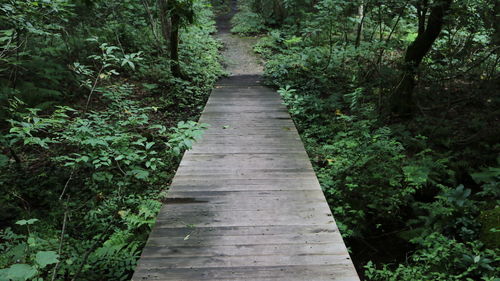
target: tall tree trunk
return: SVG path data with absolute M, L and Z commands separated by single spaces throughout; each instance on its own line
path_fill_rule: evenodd
M 361 42 L 363 33 L 363 28 L 365 16 L 365 7 L 364 3 L 361 3 L 358 8 L 358 18 L 359 22 L 357 25 L 356 37 L 355 42 L 355 48 L 358 48 Z
M 179 45 L 179 36 L 180 20 L 180 16 L 176 14 L 171 15 L 171 20 L 172 30 L 170 34 L 170 50 L 171 68 L 172 74 L 176 77 L 181 77 L 182 73 L 181 74 L 181 69 L 179 63 L 179 55 L 178 51 Z
M 410 44 L 406 52 L 403 67 L 403 75 L 400 81 L 392 95 L 391 100 L 391 112 L 397 116 L 408 117 L 413 114 L 415 107 L 415 103 L 413 93 L 414 88 L 416 84 L 416 77 L 418 68 L 426 54 L 428 53 L 436 39 L 437 39 L 443 27 L 444 22 L 444 18 L 451 5 L 454 0 L 437 0 L 431 8 L 429 17 L 427 20 L 427 24 L 424 30 L 419 29 L 419 33 L 415 40 Z M 420 20 L 425 20 L 425 13 Z M 424 4 L 427 0 L 423 0 Z
M 428 0 L 420 0 L 422 1 L 418 1 L 416 5 L 417 10 L 418 24 L 418 35 L 422 34 L 425 30 L 426 18 L 428 10 Z
M 171 38 L 172 27 L 170 19 L 168 15 L 168 0 L 157 0 L 157 4 L 159 12 L 159 17 L 161 25 L 162 35 L 168 47 L 169 42 Z

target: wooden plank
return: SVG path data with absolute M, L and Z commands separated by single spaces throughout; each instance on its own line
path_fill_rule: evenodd
M 188 235 L 205 237 L 214 236 L 228 236 L 269 235 L 280 235 L 292 233 L 298 235 L 325 233 L 332 233 L 339 232 L 335 225 L 272 225 L 268 226 L 233 226 L 211 227 L 181 227 L 175 228 L 169 227 L 165 228 L 156 228 L 150 233 L 151 237 L 179 237 L 184 238 Z
M 220 169 L 210 169 L 209 167 L 206 169 L 179 169 L 176 175 L 176 178 L 187 180 L 198 180 L 203 179 L 208 181 L 220 178 L 245 180 L 250 179 L 288 179 L 292 180 L 297 179 L 305 179 L 310 178 L 310 174 L 314 170 L 297 169 L 293 168 L 287 169 L 234 169 L 230 167 L 224 170 Z
M 215 185 L 192 184 L 186 185 L 176 186 L 176 190 L 189 191 L 257 191 L 273 191 L 296 190 L 314 190 L 317 188 L 306 185 L 302 186 L 292 185 L 293 184 L 287 185 L 268 184 L 262 185 L 246 185 L 242 184 L 236 185 Z
M 151 268 L 140 268 L 133 280 L 174 280 L 178 281 L 197 280 L 211 281 L 222 280 L 226 280 L 265 281 L 302 281 L 306 280 L 319 281 L 334 281 L 338 280 L 347 281 L 358 281 L 359 279 L 349 264 L 336 264 L 334 265 L 317 265 L 273 266 L 261 266 L 214 268 L 173 269 Z
M 174 212 L 178 213 L 186 211 L 197 212 L 241 211 L 254 211 L 256 210 L 268 212 L 275 212 L 279 211 L 284 212 L 290 210 L 294 210 L 302 212 L 308 212 L 327 208 L 327 205 L 323 206 L 321 204 L 323 199 L 314 199 L 302 200 L 298 199 L 291 200 L 287 200 L 287 207 L 283 209 L 281 200 L 275 199 L 274 200 L 263 197 L 258 200 L 249 202 L 247 201 L 238 201 L 236 202 L 229 200 L 214 202 L 213 198 L 204 198 L 207 200 L 178 198 L 167 201 L 171 203 L 167 208 L 167 212 Z
M 196 246 L 191 246 L 161 247 L 151 246 L 147 247 L 142 256 L 147 258 L 164 257 L 203 257 L 226 256 L 241 256 L 246 257 L 250 256 L 263 255 L 267 256 L 278 255 L 282 256 L 287 255 L 300 255 L 304 256 L 309 255 L 318 255 L 345 254 L 343 245 L 338 243 L 324 243 L 320 244 L 284 244 L 262 245 L 225 245 L 200 247 Z
M 203 227 L 234 226 L 265 226 L 278 224 L 279 225 L 298 225 L 302 224 L 319 225 L 334 223 L 332 217 L 325 214 L 292 214 L 274 217 L 266 210 L 257 214 L 259 217 L 252 216 L 252 211 L 236 211 L 232 210 L 227 213 L 225 213 L 206 211 L 172 214 L 168 212 L 165 212 L 158 218 L 157 223 L 158 227 L 163 227 L 167 226 L 174 227 L 198 226 Z M 288 239 L 291 237 L 296 237 L 293 235 L 289 235 L 284 239 Z M 253 213 L 257 213 L 257 211 L 253 211 Z M 242 215 L 239 217 L 235 216 L 237 215 Z M 258 239 L 259 235 L 255 237 Z
M 235 179 L 219 178 L 215 178 L 210 181 L 208 181 L 205 179 L 198 180 L 190 178 L 175 177 L 173 180 L 174 189 L 178 191 L 182 191 L 183 186 L 198 186 L 212 188 L 212 187 L 223 186 L 246 185 L 246 186 L 265 185 L 276 185 L 298 187 L 306 186 L 308 187 L 312 187 L 312 189 L 317 191 L 319 188 L 319 183 L 315 177 L 309 177 L 297 179 L 291 181 L 287 178 L 283 179 L 277 179 L 273 178 L 267 179 L 257 179 L 253 178 L 247 179 Z M 305 191 L 310 188 L 304 188 Z M 300 190 L 299 188 L 296 189 Z
M 258 154 L 265 153 L 263 154 L 274 153 L 304 153 L 305 155 L 304 148 L 300 145 L 296 145 L 284 147 L 278 144 L 271 146 L 271 145 L 263 147 L 259 146 L 242 146 L 238 144 L 227 144 L 226 146 L 200 145 L 195 146 L 187 153 L 192 154 L 225 154 L 230 153 L 234 154 L 247 153 Z
M 318 190 L 311 189 L 307 190 L 287 190 L 247 191 L 249 190 L 241 191 L 178 191 L 184 189 L 180 188 L 170 193 L 169 198 L 165 199 L 166 208 L 175 204 L 201 204 L 205 203 L 213 205 L 223 205 L 229 208 L 234 208 L 238 206 L 243 209 L 249 208 L 251 206 L 256 206 L 255 210 L 266 209 L 275 209 L 277 204 L 282 206 L 281 210 L 286 210 L 293 206 L 304 205 L 310 207 L 314 207 L 318 208 L 327 205 L 325 200 L 323 194 L 318 194 Z M 293 193 L 306 194 L 302 197 L 289 194 Z M 313 205 L 305 205 L 309 202 L 314 202 Z M 258 207 L 263 205 L 267 207 Z
M 246 169 L 244 168 L 252 169 L 256 167 L 260 169 L 286 169 L 286 168 L 310 170 L 313 169 L 304 154 L 289 154 L 288 157 L 275 157 L 263 154 L 254 155 L 245 159 L 246 155 L 235 155 L 231 157 L 210 157 L 195 155 L 187 157 L 182 161 L 179 169 L 192 169 L 226 169 L 229 167 L 232 169 Z
M 152 246 L 158 247 L 193 246 L 201 248 L 208 246 L 215 246 L 232 245 L 234 246 L 243 245 L 294 244 L 302 245 L 307 244 L 315 244 L 334 243 L 339 240 L 336 236 L 329 233 L 319 233 L 317 234 L 307 234 L 301 235 L 293 234 L 267 235 L 224 236 L 192 237 L 151 237 L 148 241 L 147 247 Z
M 251 266 L 278 266 L 301 265 L 324 265 L 349 264 L 352 262 L 345 258 L 343 251 L 341 254 L 337 255 L 333 254 L 327 255 L 293 255 L 289 254 L 281 255 L 277 255 L 231 256 L 224 256 L 206 257 L 202 256 L 184 257 L 155 257 L 151 258 L 147 257 L 143 257 L 141 261 L 142 266 L 148 268 L 195 268 L 204 268 L 208 267 L 212 268 L 217 267 L 226 267 L 231 266 L 236 267 Z
M 243 191 L 184 191 L 180 189 L 173 188 L 169 193 L 168 198 L 190 198 L 194 200 L 207 200 L 207 198 L 215 200 L 232 200 L 235 202 L 239 202 L 239 200 L 262 200 L 263 197 L 272 200 L 284 200 L 282 201 L 291 200 L 324 199 L 324 196 L 319 187 L 317 189 L 307 190 L 282 190 L 278 191 L 274 190 L 259 191 L 261 190 Z

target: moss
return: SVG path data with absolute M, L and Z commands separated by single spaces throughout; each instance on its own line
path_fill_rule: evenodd
M 480 240 L 489 248 L 500 248 L 500 207 L 496 207 L 496 208 L 482 212 L 479 218 L 482 225 L 481 233 L 480 236 Z M 490 231 L 493 229 L 498 231 Z

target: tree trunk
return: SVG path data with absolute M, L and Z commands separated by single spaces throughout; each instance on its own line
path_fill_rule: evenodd
M 157 0 L 157 4 L 159 11 L 159 17 L 161 24 L 162 35 L 168 47 L 169 42 L 171 38 L 172 27 L 170 19 L 168 16 L 168 0 Z
M 415 40 L 410 44 L 406 52 L 404 60 L 402 77 L 391 98 L 391 112 L 397 116 L 408 117 L 413 114 L 415 107 L 415 103 L 413 95 L 413 91 L 416 84 L 417 69 L 425 56 L 429 51 L 442 30 L 445 16 L 450 7 L 453 0 L 439 0 L 432 6 L 429 17 L 427 20 L 427 24 L 424 30 L 419 29 L 419 33 Z M 425 13 L 423 16 L 423 20 L 425 20 Z
M 426 17 L 428 9 L 428 0 L 420 0 L 422 1 L 418 1 L 416 5 L 417 10 L 418 24 L 418 33 L 419 35 L 423 33 L 425 31 Z
M 176 14 L 171 15 L 171 20 L 172 30 L 170 34 L 170 50 L 171 68 L 172 74 L 176 77 L 181 77 L 181 71 L 179 63 L 179 55 L 178 51 L 179 45 L 179 36 L 180 20 L 180 16 Z
M 364 9 L 365 11 L 364 3 L 361 3 L 358 8 L 358 16 L 359 22 L 357 26 L 357 29 L 355 43 L 355 48 L 358 48 L 362 39 L 363 32 L 363 28 L 365 16 L 365 14 Z

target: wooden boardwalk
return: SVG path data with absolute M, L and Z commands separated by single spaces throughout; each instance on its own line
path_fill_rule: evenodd
M 252 280 L 256 281 L 343 280 L 359 280 L 296 129 L 278 94 L 271 89 L 260 85 L 258 76 L 234 76 L 221 80 L 209 99 L 200 121 L 211 125 L 200 142 L 185 154 L 171 186 L 166 204 L 162 208 L 132 280 Z

